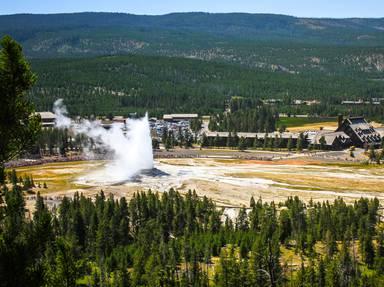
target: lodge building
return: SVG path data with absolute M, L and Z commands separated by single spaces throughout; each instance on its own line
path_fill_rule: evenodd
M 353 145 L 353 144 L 350 137 L 346 134 L 344 132 L 340 132 L 336 131 L 337 132 L 329 131 L 318 131 L 320 132 L 315 132 L 313 136 L 311 137 L 307 137 L 312 145 L 319 147 L 323 145 L 323 148 L 329 150 L 340 150 L 348 148 Z M 323 143 L 322 141 L 323 138 Z
M 363 148 L 367 147 L 372 145 L 376 147 L 379 147 L 381 143 L 381 136 L 379 132 L 362 117 L 348 117 L 343 120 L 339 120 L 339 124 L 338 128 L 335 132 L 342 132 L 346 134 L 351 140 L 352 145 Z

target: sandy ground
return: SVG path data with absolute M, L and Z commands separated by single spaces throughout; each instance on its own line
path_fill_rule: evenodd
M 219 206 L 228 207 L 248 206 L 251 197 L 257 198 L 261 197 L 265 201 L 283 202 L 289 196 L 298 196 L 302 199 L 307 201 L 311 199 L 315 201 L 332 200 L 338 197 L 343 197 L 346 201 L 351 203 L 360 197 L 377 198 L 384 203 L 384 168 L 377 166 L 367 166 L 352 164 L 333 164 L 306 158 L 295 158 L 276 161 L 271 161 L 213 158 L 187 158 L 185 159 L 156 159 L 154 165 L 156 169 L 149 174 L 143 174 L 130 181 L 117 183 L 109 182 L 103 176 L 104 166 L 109 163 L 102 161 L 90 161 L 58 163 L 19 168 L 18 173 L 32 174 L 36 183 L 47 182 L 48 188 L 36 188 L 46 199 L 50 206 L 57 205 L 64 196 L 72 196 L 77 191 L 93 198 L 102 189 L 107 195 L 112 194 L 117 198 L 124 196 L 130 198 L 135 192 L 150 189 L 161 192 L 166 191 L 173 188 L 183 193 L 193 189 L 201 196 L 206 196 L 214 200 Z M 30 194 L 27 198 L 27 207 L 32 209 L 35 197 Z

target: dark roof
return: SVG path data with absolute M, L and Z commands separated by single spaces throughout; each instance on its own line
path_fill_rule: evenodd
M 353 132 L 358 138 L 362 143 L 377 143 L 381 141 L 381 137 L 379 133 L 363 118 L 365 117 L 350 117 L 345 119 L 341 127 L 338 128 L 337 131 L 344 131 L 343 127 L 348 126 L 350 127 Z
M 350 117 L 346 119 L 351 125 L 358 125 L 362 124 L 363 125 L 368 125 L 369 127 L 369 123 L 363 118 L 365 117 Z
M 320 144 L 320 138 L 323 137 L 324 137 L 326 145 L 332 146 L 337 138 L 338 139 L 339 139 L 342 144 L 347 143 L 350 141 L 350 137 L 348 135 L 341 131 L 336 132 L 322 131 L 323 132 L 318 132 L 311 142 L 314 144 Z

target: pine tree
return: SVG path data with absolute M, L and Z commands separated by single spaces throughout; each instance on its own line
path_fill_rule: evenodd
M 233 146 L 233 141 L 231 132 L 229 132 L 227 139 L 227 140 L 226 144 L 227 148 L 232 148 Z
M 372 237 L 369 231 L 363 235 L 363 236 L 360 243 L 361 252 L 363 260 L 369 267 L 373 267 L 372 266 L 374 262 L 374 249 L 372 241 Z
M 296 150 L 298 151 L 302 151 L 303 149 L 303 134 L 301 133 L 298 138 L 297 141 Z
M 33 217 L 33 236 L 34 240 L 33 241 L 36 245 L 34 251 L 38 253 L 41 256 L 43 256 L 46 245 L 47 244 L 53 241 L 54 237 L 54 232 L 52 224 L 52 219 L 51 214 L 45 204 L 43 199 L 40 195 L 40 193 L 37 193 L 36 200 L 35 209 Z
M 10 180 L 12 184 L 13 185 L 17 185 L 18 181 L 17 175 L 15 169 L 12 169 Z
M 208 145 L 208 139 L 205 133 L 203 133 L 201 140 L 201 147 L 207 147 Z
M 342 245 L 341 250 L 339 256 L 339 260 L 340 264 L 341 274 L 340 278 L 341 286 L 350 286 L 352 285 L 353 277 L 355 276 L 354 271 L 354 265 L 352 261 L 352 259 L 350 255 L 349 250 L 350 245 L 349 238 L 350 235 L 347 234 L 344 239 Z
M 242 136 L 239 140 L 238 148 L 240 151 L 244 151 L 247 147 L 246 144 L 244 136 L 243 138 Z
M 319 140 L 320 148 L 322 150 L 324 150 L 325 149 L 326 141 L 324 136 L 321 136 Z
M 236 219 L 236 230 L 244 231 L 248 230 L 249 225 L 248 221 L 248 217 L 245 208 L 241 208 L 238 215 Z
M 259 140 L 257 136 L 257 134 L 255 138 L 254 137 L 253 145 L 252 145 L 254 149 L 260 148 L 259 147 Z
M 325 264 L 322 258 L 320 258 L 318 265 L 317 277 L 318 279 L 317 285 L 320 287 L 325 287 L 326 285 L 326 275 Z
M 383 230 L 379 230 L 377 237 L 377 247 L 375 255 L 374 266 L 375 270 L 380 274 L 384 274 L 384 232 Z
M 34 113 L 34 109 L 33 105 L 27 96 L 27 92 L 34 84 L 36 80 L 36 76 L 32 72 L 29 64 L 24 57 L 22 53 L 22 47 L 9 36 L 4 36 L 0 42 L 1 47 L 0 54 L 0 133 L 1 137 L 0 144 L 0 184 L 4 182 L 4 163 L 16 157 L 22 152 L 35 143 L 38 134 L 40 130 L 40 117 Z
M 288 151 L 291 151 L 293 146 L 292 141 L 292 136 L 290 136 L 287 142 L 287 147 Z
M 54 260 L 53 265 L 46 265 L 47 271 L 47 280 L 48 286 L 59 286 L 68 287 L 76 285 L 76 280 L 78 276 L 78 271 L 76 265 L 76 260 L 73 253 L 73 248 L 72 244 L 68 241 L 62 238 L 56 240 L 56 255 Z
M 172 147 L 172 141 L 170 137 L 167 137 L 165 143 L 165 148 L 167 151 L 171 149 Z
M 220 140 L 219 134 L 217 134 L 214 140 L 214 146 L 216 147 L 220 147 L 221 143 L 221 138 Z
M 292 229 L 291 224 L 291 220 L 289 214 L 289 212 L 285 210 L 282 210 L 279 217 L 280 225 L 280 235 L 279 237 L 280 241 L 282 244 L 286 242 L 286 240 L 290 237 Z
M 334 235 L 332 231 L 328 229 L 326 232 L 326 237 L 325 235 L 326 241 L 326 253 L 329 258 L 332 258 L 335 253 L 337 250 L 337 245 L 335 240 Z
M 374 145 L 370 145 L 369 148 L 369 158 L 371 161 L 375 161 L 376 159 L 376 155 L 374 147 Z
M 341 274 L 338 263 L 338 260 L 332 259 L 329 261 L 328 261 L 325 278 L 326 280 L 326 286 L 341 286 L 340 277 Z

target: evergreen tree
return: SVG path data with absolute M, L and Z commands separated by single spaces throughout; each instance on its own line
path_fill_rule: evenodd
M 327 230 L 326 235 L 326 253 L 329 258 L 332 258 L 335 253 L 337 250 L 337 245 L 334 236 L 333 232 L 331 230 Z
M 324 150 L 326 145 L 326 141 L 324 136 L 321 136 L 319 140 L 320 148 L 322 150 Z
M 244 151 L 247 147 L 246 145 L 245 138 L 243 137 L 241 137 L 239 141 L 238 148 L 240 151 Z
M 46 274 L 47 286 L 53 286 L 68 287 L 76 285 L 76 280 L 78 277 L 78 270 L 76 264 L 76 260 L 73 253 L 73 248 L 72 244 L 68 241 L 62 238 L 61 238 L 56 241 L 55 251 L 56 255 L 52 262 L 46 265 L 47 270 Z
M 217 134 L 214 140 L 214 146 L 216 147 L 220 147 L 221 145 L 221 140 L 219 134 Z
M 364 262 L 371 268 L 374 262 L 374 249 L 372 241 L 372 237 L 370 234 L 370 232 L 368 232 L 363 235 L 363 236 L 360 243 L 361 252 L 363 259 Z
M 227 140 L 226 144 L 227 148 L 232 148 L 233 146 L 233 141 L 231 132 L 229 132 L 227 139 Z
M 9 160 L 14 158 L 29 147 L 33 145 L 40 129 L 40 120 L 39 116 L 33 114 L 34 110 L 33 105 L 27 97 L 26 93 L 34 84 L 36 79 L 23 55 L 21 46 L 9 36 L 4 36 L 0 42 L 2 48 L 0 52 L 0 133 L 1 137 L 0 144 L 0 184 L 4 182 L 4 163 Z
M 296 150 L 298 151 L 302 151 L 303 149 L 303 139 L 302 134 L 300 134 L 297 140 Z
M 205 133 L 203 133 L 201 140 L 201 147 L 207 147 L 208 145 L 208 139 Z

